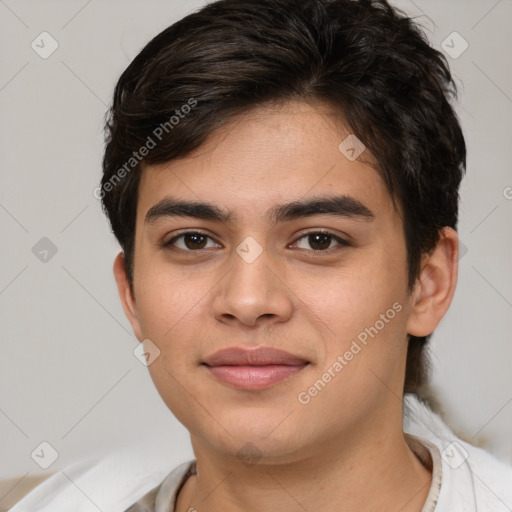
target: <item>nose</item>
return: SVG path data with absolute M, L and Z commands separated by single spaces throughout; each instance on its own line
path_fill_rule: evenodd
M 267 324 L 283 322 L 289 319 L 293 311 L 292 293 L 278 273 L 267 251 L 264 249 L 260 255 L 253 261 L 249 258 L 244 258 L 243 253 L 233 252 L 231 259 L 231 269 L 216 289 L 216 294 L 213 301 L 213 312 L 216 319 L 224 323 L 239 323 L 252 328 L 263 321 Z

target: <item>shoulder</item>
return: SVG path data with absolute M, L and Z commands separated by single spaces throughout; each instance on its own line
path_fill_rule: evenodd
M 95 510 L 127 510 L 142 497 L 161 484 L 173 466 L 173 456 L 159 446 L 148 443 L 143 445 L 128 447 L 110 452 L 103 456 L 89 457 L 57 471 L 36 486 L 10 509 L 10 512 L 55 512 L 55 510 L 71 510 L 75 512 L 90 511 L 92 506 Z
M 54 472 L 35 475 L 26 475 L 0 480 L 0 510 L 9 510 L 25 496 L 44 481 L 54 474 Z
M 427 405 L 421 402 L 414 395 L 406 395 L 404 402 L 404 431 L 414 435 L 431 443 L 439 451 L 441 464 L 441 489 L 436 512 L 453 511 L 457 510 L 485 512 L 510 512 L 512 508 L 512 467 L 486 451 L 458 438 L 438 414 L 432 412 Z
M 466 448 L 468 455 L 468 460 L 473 478 L 477 502 L 487 506 L 493 503 L 493 506 L 481 510 L 489 510 L 496 511 L 501 510 L 509 512 L 512 508 L 512 467 L 504 462 L 499 460 L 487 452 L 477 447 L 472 446 L 462 441 L 462 446 Z

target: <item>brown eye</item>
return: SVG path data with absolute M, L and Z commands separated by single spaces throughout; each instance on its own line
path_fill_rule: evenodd
M 349 245 L 348 242 L 333 234 L 328 232 L 319 231 L 317 232 L 311 232 L 304 235 L 297 239 L 297 243 L 300 249 L 312 249 L 319 252 L 326 251 L 329 249 L 333 248 L 332 243 L 333 241 L 339 246 L 345 246 Z M 304 244 L 301 248 L 300 243 Z M 302 240 L 305 242 L 300 242 Z
M 203 235 L 196 233 L 188 234 L 184 235 L 184 242 L 187 248 L 194 250 L 195 249 L 202 249 L 206 245 L 206 241 L 207 237 Z
M 186 232 L 174 237 L 163 245 L 167 246 L 166 247 L 170 246 L 186 251 L 197 251 L 202 249 L 207 248 L 208 240 L 212 240 L 208 235 L 198 232 Z M 220 245 L 215 243 L 212 247 L 219 247 Z
M 332 236 L 322 233 L 318 233 L 316 234 L 308 235 L 308 242 L 314 250 L 321 250 L 328 249 L 330 245 L 332 240 Z

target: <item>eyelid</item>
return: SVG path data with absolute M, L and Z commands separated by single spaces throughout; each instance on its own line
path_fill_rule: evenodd
M 176 241 L 179 238 L 185 235 L 190 234 L 198 234 L 204 236 L 219 245 L 222 245 L 216 239 L 206 232 L 199 229 L 192 229 L 188 228 L 173 234 L 169 239 L 162 242 L 162 246 L 165 248 L 169 246 L 173 247 L 172 246 L 172 242 Z M 174 247 L 177 249 L 187 252 L 201 252 L 201 250 L 186 250 Z
M 344 247 L 350 246 L 353 244 L 347 239 L 351 237 L 347 236 L 349 235 L 341 236 L 325 228 L 311 228 L 306 231 L 301 233 L 300 235 L 296 237 L 294 242 L 291 243 L 296 244 L 300 240 L 305 237 L 312 234 L 324 234 L 330 236 L 338 242 L 339 246 Z M 328 253 L 337 247 L 333 247 L 325 250 L 313 250 L 299 249 L 307 252 L 316 253 Z
M 174 233 L 172 237 L 161 244 L 165 248 L 169 247 L 186 252 L 203 252 L 204 249 L 193 250 L 189 249 L 183 249 L 173 246 L 173 242 L 174 242 L 181 237 L 188 234 L 199 234 L 211 240 L 216 244 L 223 246 L 217 240 L 206 232 L 199 229 L 185 229 L 185 230 Z M 330 236 L 338 243 L 338 247 L 344 247 L 352 245 L 350 241 L 348 240 L 349 236 L 343 237 L 325 228 L 310 228 L 298 235 L 290 245 L 295 244 L 302 239 L 312 234 L 324 234 Z M 336 247 L 332 247 L 329 249 L 324 250 L 304 249 L 297 249 L 312 253 L 329 253 L 332 249 L 336 249 Z

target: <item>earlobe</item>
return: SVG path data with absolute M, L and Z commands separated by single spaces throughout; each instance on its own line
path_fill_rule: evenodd
M 124 253 L 120 252 L 115 258 L 113 268 L 114 275 L 117 285 L 119 295 L 125 314 L 131 325 L 135 335 L 140 342 L 143 339 L 141 333 L 141 329 L 138 316 L 136 301 L 131 289 L 124 263 Z
M 458 266 L 458 235 L 452 228 L 446 227 L 441 231 L 439 240 L 432 252 L 423 257 L 420 274 L 417 279 L 412 296 L 411 314 L 407 324 L 408 334 L 419 337 L 426 336 L 432 333 L 439 323 L 448 309 L 454 294 L 457 280 Z

